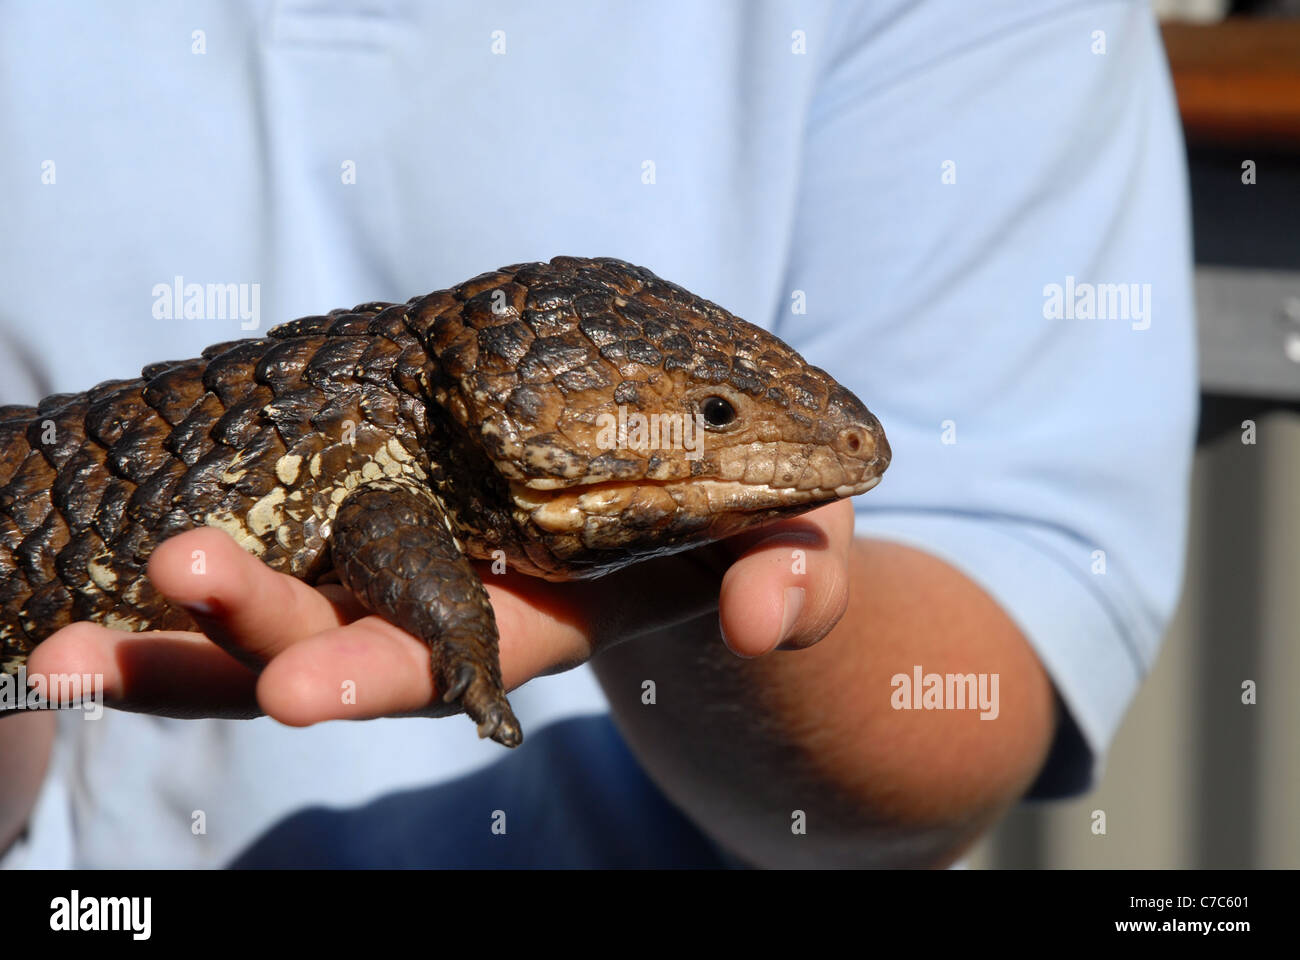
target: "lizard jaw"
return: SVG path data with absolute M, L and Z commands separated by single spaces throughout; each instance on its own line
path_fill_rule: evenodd
M 793 517 L 830 502 L 865 492 L 879 483 L 879 474 L 833 489 L 790 490 L 761 483 L 698 478 L 676 482 L 620 481 L 540 491 L 516 482 L 511 484 L 514 520 L 524 547 L 514 561 L 523 572 L 548 580 L 573 580 L 599 577 L 639 561 L 692 549 L 779 520 Z
M 727 535 L 719 530 L 739 530 L 763 521 L 763 514 L 784 515 L 869 491 L 882 479 L 875 474 L 855 483 L 846 483 L 830 489 L 775 487 L 770 484 L 708 478 L 666 482 L 644 481 L 615 481 L 547 491 L 537 490 L 518 482 L 511 482 L 511 496 L 516 508 L 516 520 L 531 524 L 544 533 L 579 535 L 586 541 L 602 527 L 616 526 L 629 529 L 659 528 L 671 525 L 674 518 L 686 513 L 701 520 L 698 526 L 709 531 L 701 540 L 711 540 Z M 613 547 L 605 536 L 597 538 Z

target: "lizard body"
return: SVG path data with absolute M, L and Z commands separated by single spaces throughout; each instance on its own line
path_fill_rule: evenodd
M 549 262 L 512 265 L 403 304 L 373 303 L 281 324 L 263 337 L 214 345 L 192 360 L 150 364 L 137 379 L 106 382 L 84 393 L 54 395 L 34 407 L 0 407 L 0 670 L 16 672 L 37 643 L 77 619 L 130 630 L 194 629 L 193 620 L 154 590 L 145 572 L 152 550 L 170 535 L 204 525 L 222 528 L 270 567 L 312 583 L 333 572 L 364 606 L 429 643 L 438 690 L 479 724 L 479 732 L 513 747 L 523 738 L 501 685 L 495 620 L 471 559 L 502 559 L 522 573 L 554 580 L 595 577 L 648 557 L 680 551 L 871 488 L 889 463 L 890 451 L 880 424 L 857 398 L 774 336 L 644 269 L 615 260 L 558 257 Z

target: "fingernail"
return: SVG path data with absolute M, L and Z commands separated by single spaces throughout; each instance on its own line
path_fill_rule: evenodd
M 816 530 L 791 529 L 778 531 L 753 543 L 746 551 L 778 545 L 795 547 L 810 546 L 820 546 L 824 539 Z
M 784 592 L 784 607 L 782 627 L 777 646 L 785 642 L 789 639 L 805 600 L 805 590 L 801 587 L 787 587 Z
M 213 604 L 207 601 L 198 600 L 183 602 L 181 605 L 187 610 L 201 616 L 214 616 L 216 611 Z
M 740 658 L 745 659 L 753 659 L 756 655 L 746 653 L 736 648 L 731 642 L 722 626 L 721 619 L 719 617 L 719 632 L 724 644 L 731 653 Z

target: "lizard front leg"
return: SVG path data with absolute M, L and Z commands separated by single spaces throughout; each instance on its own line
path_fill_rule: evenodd
M 390 480 L 376 480 L 357 487 L 339 505 L 330 539 L 334 566 L 342 582 L 366 608 L 424 641 L 430 647 L 435 683 L 445 703 L 458 704 L 478 724 L 478 732 L 512 748 L 522 742 L 522 732 L 506 698 L 499 666 L 497 625 L 487 594 L 472 566 L 456 544 L 438 501 Z

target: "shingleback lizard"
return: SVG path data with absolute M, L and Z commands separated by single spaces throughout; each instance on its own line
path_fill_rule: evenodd
M 194 621 L 153 589 L 145 569 L 154 546 L 178 532 L 204 525 L 220 527 L 273 568 L 314 584 L 332 570 L 363 606 L 428 643 L 435 681 L 449 710 L 464 709 L 481 734 L 513 747 L 523 736 L 502 688 L 494 614 L 471 559 L 505 561 L 514 570 L 551 580 L 595 577 L 640 560 L 686 549 L 874 487 L 891 455 L 879 422 L 854 395 L 772 335 L 640 267 L 612 259 L 555 258 L 548 263 L 515 264 L 402 304 L 374 303 L 281 324 L 262 337 L 216 344 L 196 359 L 150 364 L 138 379 L 105 382 L 85 393 L 48 396 L 37 406 L 0 406 L 0 669 L 15 674 L 35 645 L 64 625 L 83 619 L 128 630 L 195 629 Z

